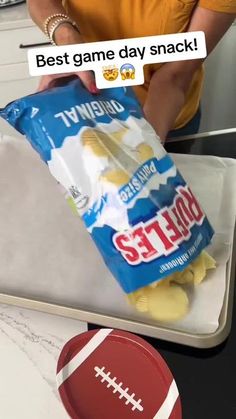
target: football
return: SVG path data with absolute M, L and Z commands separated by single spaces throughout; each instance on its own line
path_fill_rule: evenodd
M 71 339 L 64 347 L 59 358 L 57 368 L 57 383 L 61 399 L 71 419 L 127 419 L 131 418 L 150 419 L 182 419 L 180 398 L 175 381 L 165 362 L 158 352 L 144 340 L 128 332 L 110 329 L 99 329 L 86 332 Z

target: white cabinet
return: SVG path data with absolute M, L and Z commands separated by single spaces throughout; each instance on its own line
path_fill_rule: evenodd
M 9 21 L 0 22 L 0 99 L 0 108 L 5 107 L 7 103 L 26 95 L 33 93 L 36 89 L 40 79 L 29 75 L 27 59 L 27 52 L 30 47 L 43 45 L 48 43 L 46 36 L 34 24 L 26 15 L 26 7 L 24 4 L 21 8 L 23 20 L 15 20 L 14 12 L 11 19 L 11 13 L 10 9 L 7 18 Z M 14 129 L 9 126 L 10 125 L 0 118 L 0 137 L 5 134 L 14 136 L 18 135 Z
M 30 77 L 28 71 L 28 63 L 22 63 L 20 64 L 15 64 L 0 66 L 0 106 L 1 108 L 11 101 L 23 96 L 31 93 L 35 91 L 37 87 L 39 81 L 39 77 Z
M 39 44 L 47 42 L 47 39 L 45 39 L 45 35 L 35 26 L 29 27 L 11 30 L 0 31 L 0 49 L 1 53 L 0 60 L 0 65 L 15 63 L 26 62 L 27 60 L 27 47 L 30 45 Z
M 16 99 L 26 95 L 30 94 L 36 90 L 39 82 L 39 78 L 31 77 L 29 79 L 28 70 L 28 66 L 25 62 L 25 64 L 12 64 L 9 66 L 0 66 L 0 108 L 5 108 L 6 104 Z M 7 122 L 0 118 L 0 135 L 12 135 L 16 136 L 18 134 Z M 3 80 L 1 77 L 1 73 L 5 73 L 5 77 Z

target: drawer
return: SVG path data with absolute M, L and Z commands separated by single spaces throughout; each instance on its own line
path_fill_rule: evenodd
M 24 63 L 13 64 L 7 65 L 0 65 L 0 83 L 2 86 L 2 83 L 14 80 L 20 80 L 32 78 L 30 77 L 28 63 L 26 62 Z M 0 92 L 0 97 L 1 95 L 1 90 Z M 34 78 L 33 76 L 32 79 Z
M 35 77 L 36 78 L 26 78 L 17 80 L 0 82 L 0 108 L 6 106 L 10 102 L 16 99 L 29 94 L 35 92 L 39 82 L 39 78 Z M 0 117 L 0 137 L 3 135 L 11 135 L 16 136 L 20 135 L 5 121 Z
M 27 60 L 27 50 L 32 46 L 36 47 L 39 44 L 43 44 L 48 43 L 47 37 L 35 26 L 18 29 L 0 31 L 0 49 L 1 53 L 0 58 L 0 65 L 15 63 L 26 62 Z
M 0 76 L 2 71 L 5 75 L 5 79 L 0 79 L 0 107 L 4 107 L 6 104 L 15 99 L 32 93 L 36 91 L 39 81 L 39 77 L 30 77 L 28 72 L 28 68 L 27 64 L 23 65 L 5 66 L 6 69 L 3 68 L 4 66 L 0 66 Z
M 8 103 L 16 99 L 21 97 L 32 93 L 36 91 L 39 82 L 39 78 L 28 78 L 30 79 L 16 80 L 2 83 L 1 81 L 0 84 L 0 108 L 4 107 Z

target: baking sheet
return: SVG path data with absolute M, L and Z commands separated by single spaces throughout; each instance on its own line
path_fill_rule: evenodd
M 0 143 L 0 292 L 72 307 L 149 324 L 157 323 L 135 312 L 127 303 L 121 290 L 106 268 L 80 220 L 71 213 L 53 178 L 49 174 L 46 166 L 42 163 L 37 155 L 26 142 L 18 138 L 3 137 Z M 173 325 L 160 325 L 190 333 L 203 334 L 213 333 L 218 327 L 218 320 L 224 297 L 226 270 L 226 264 L 232 249 L 233 232 L 236 210 L 236 192 L 234 184 L 236 177 L 236 162 L 232 159 L 183 155 L 173 155 L 174 160 L 200 201 L 215 229 L 216 234 L 209 252 L 217 259 L 218 267 L 197 290 L 192 297 L 191 310 L 184 320 L 177 322 Z

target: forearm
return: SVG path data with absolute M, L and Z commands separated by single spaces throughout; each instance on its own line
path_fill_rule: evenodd
M 163 68 L 156 72 L 152 78 L 149 88 L 147 99 L 144 106 L 144 112 L 147 119 L 149 121 L 160 137 L 162 141 L 164 141 L 169 131 L 174 128 L 174 123 L 182 108 L 185 102 L 186 94 L 191 83 L 192 75 L 188 74 L 184 75 L 173 75 L 168 73 L 168 63 Z
M 27 0 L 28 8 L 30 15 L 32 19 L 41 30 L 44 31 L 44 23 L 49 16 L 56 14 L 66 14 L 66 11 L 63 6 L 61 0 Z M 56 32 L 56 41 L 58 45 L 62 45 L 78 43 L 82 40 L 78 32 L 74 29 L 72 25 L 64 23 L 66 24 L 61 25 Z
M 188 60 L 186 61 L 180 61 L 164 64 L 153 76 L 150 83 L 147 99 L 144 108 L 147 118 L 156 130 L 162 140 L 165 140 L 167 134 L 173 127 L 175 121 L 185 102 L 186 95 L 193 77 L 196 71 L 204 60 Z M 195 8 L 188 30 L 191 31 L 203 31 L 205 34 L 207 51 L 209 55 L 232 23 L 235 16 L 232 14 L 217 12 L 199 7 Z
M 65 14 L 66 12 L 63 6 L 62 5 L 62 1 L 60 0 L 27 0 L 28 9 L 31 17 L 34 22 L 36 23 L 36 25 L 40 27 L 42 31 L 44 30 L 43 26 L 45 21 L 48 17 L 56 13 L 61 13 Z
M 169 131 L 173 128 L 173 124 L 179 113 L 184 103 L 184 96 L 182 91 L 174 86 L 164 84 L 160 85 L 156 96 L 152 95 L 146 102 L 144 108 L 144 112 L 147 119 L 153 127 L 159 136 L 162 142 L 164 142 Z

